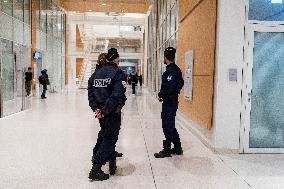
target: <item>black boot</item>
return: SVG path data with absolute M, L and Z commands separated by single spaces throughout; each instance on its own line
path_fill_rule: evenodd
M 109 179 L 109 175 L 104 173 L 101 169 L 102 165 L 98 164 L 93 164 L 93 166 L 89 174 L 89 179 L 92 180 L 97 181 L 101 181 L 108 180 Z
M 171 153 L 169 151 L 163 150 L 158 153 L 156 153 L 154 154 L 155 158 L 162 158 L 171 157 Z
M 115 152 L 116 157 L 120 157 L 119 158 L 123 156 L 123 153 L 120 153 L 116 151 Z
M 158 153 L 156 153 L 154 154 L 155 158 L 162 158 L 171 157 L 171 143 L 165 140 L 163 142 L 163 147 L 164 149 Z
M 110 175 L 115 175 L 117 169 L 116 160 L 112 161 L 109 162 L 109 167 Z
M 181 147 L 177 148 L 176 147 L 172 149 L 171 150 L 171 154 L 176 155 L 183 155 L 183 151 Z

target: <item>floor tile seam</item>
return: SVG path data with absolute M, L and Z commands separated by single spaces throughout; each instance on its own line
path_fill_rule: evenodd
M 137 109 L 139 116 L 140 127 L 144 140 L 146 150 L 148 158 L 148 163 L 149 163 L 152 174 L 153 181 L 155 188 L 155 189 L 159 189 L 157 187 L 157 183 L 156 181 L 154 172 L 150 156 L 148 146 L 147 144 L 145 135 L 144 130 L 145 127 L 143 127 L 144 125 L 143 126 L 144 122 L 142 117 L 143 117 L 142 111 L 141 113 L 139 110 L 140 108 L 138 104 L 137 100 L 137 98 L 135 102 L 136 102 Z
M 243 179 L 243 183 L 244 181 L 250 188 L 254 189 L 254 187 L 248 182 L 250 181 L 248 181 L 242 176 L 237 172 L 238 171 L 233 168 L 228 164 L 226 162 L 219 154 L 216 154 L 217 158 L 219 158 L 224 165 L 226 167 L 233 171 L 242 181 Z
M 219 155 L 219 154 L 214 153 L 213 151 L 201 142 L 201 144 L 200 145 L 205 148 L 210 150 L 212 153 L 212 155 L 214 155 L 219 159 L 222 164 L 223 162 L 223 165 L 231 170 L 244 182 L 251 188 L 253 188 L 249 182 L 244 178 L 240 175 L 239 176 L 238 172 L 227 164 L 225 162 Z M 178 123 L 177 126 L 183 130 L 187 132 L 188 132 L 194 136 L 192 137 L 194 137 L 199 140 L 196 136 L 193 135 L 193 133 L 191 133 L 191 131 L 187 129 L 183 129 L 185 128 L 179 124 L 181 123 Z

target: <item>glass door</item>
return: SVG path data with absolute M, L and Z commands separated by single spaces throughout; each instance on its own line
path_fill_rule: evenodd
M 24 107 L 24 103 L 25 101 L 24 99 L 26 95 L 25 86 L 25 79 L 24 72 L 26 69 L 24 58 L 24 50 L 23 46 L 18 44 L 14 44 L 13 48 L 14 56 L 14 61 L 15 67 L 14 65 L 15 71 L 15 75 L 14 102 L 15 102 L 14 106 L 14 110 L 15 114 L 17 112 L 23 111 Z
M 1 53 L 2 57 L 1 66 L 1 74 L 2 88 L 3 116 L 6 116 L 16 112 L 14 108 L 15 104 L 15 97 L 14 99 L 15 93 L 15 75 L 14 70 L 15 72 L 15 67 L 13 51 L 13 42 L 10 41 L 5 39 L 1 39 L 0 48 Z
M 249 44 L 247 58 L 248 56 L 248 62 L 245 74 L 245 87 L 243 95 L 245 99 L 244 107 L 245 111 L 244 117 L 244 128 L 245 132 L 244 143 L 244 153 L 284 153 L 284 71 L 284 27 L 282 26 L 272 27 L 260 25 L 256 25 L 250 27 L 248 43 Z
M 27 68 L 27 65 L 29 61 L 30 53 L 28 49 L 21 45 L 17 44 L 5 39 L 0 39 L 0 57 L 1 62 L 0 67 L 0 77 L 1 93 L 0 97 L 2 117 L 17 113 L 25 109 L 26 98 L 25 85 L 25 80 L 24 73 Z

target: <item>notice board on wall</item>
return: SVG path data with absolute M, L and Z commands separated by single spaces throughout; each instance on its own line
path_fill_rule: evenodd
M 185 99 L 189 101 L 192 101 L 193 86 L 193 69 L 194 55 L 194 51 L 192 50 L 185 53 L 185 72 L 184 79 L 185 83 L 184 88 Z

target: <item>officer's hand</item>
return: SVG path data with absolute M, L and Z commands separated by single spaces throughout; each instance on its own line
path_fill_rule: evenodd
M 99 119 L 104 117 L 104 116 L 101 109 L 97 109 L 95 113 L 96 114 L 96 118 L 98 118 Z

